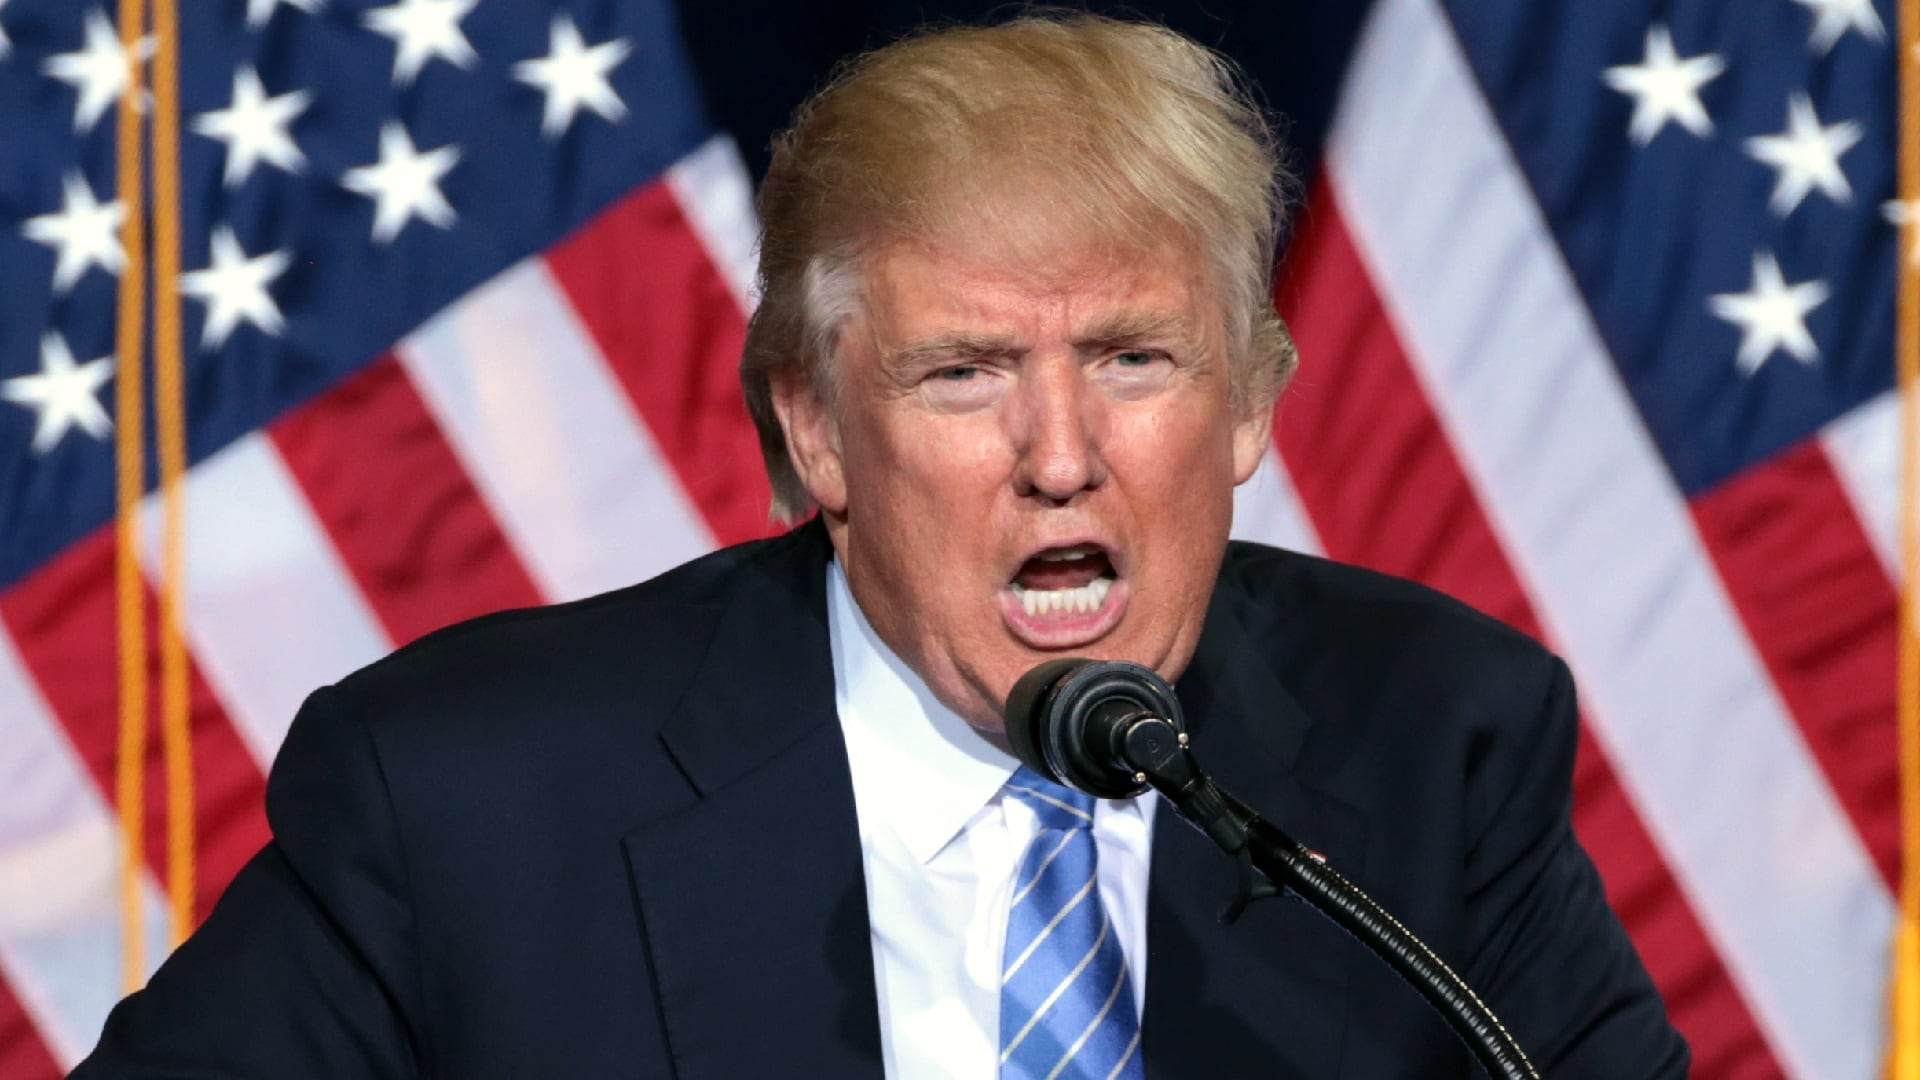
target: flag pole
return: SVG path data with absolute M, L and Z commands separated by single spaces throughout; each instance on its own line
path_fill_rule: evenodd
M 145 828 L 144 760 L 146 755 L 148 699 L 144 589 L 139 560 L 139 506 L 144 487 L 143 358 L 146 261 L 139 102 L 142 94 L 142 70 L 137 58 L 145 15 L 144 0 L 119 0 L 119 30 L 130 73 L 117 113 L 116 174 L 118 200 L 125 209 L 120 239 L 128 260 L 119 282 L 116 333 L 116 469 L 115 568 L 118 675 L 118 726 L 115 796 L 120 826 L 120 892 L 123 990 L 137 989 L 145 979 L 145 932 L 142 899 Z
M 153 145 L 154 177 L 155 424 L 161 495 L 162 538 L 158 633 L 160 641 L 160 715 L 167 798 L 167 880 L 170 945 L 178 945 L 192 931 L 195 894 L 195 822 L 187 657 L 184 639 L 184 478 L 187 468 L 180 282 L 181 272 L 178 65 L 180 50 L 176 0 L 153 0 L 155 48 Z
M 1920 0 L 1900 0 L 1897 66 L 1899 73 L 1898 196 L 1905 211 L 1897 258 L 1896 361 L 1901 415 L 1900 520 L 1901 588 L 1900 592 L 1898 742 L 1901 788 L 1902 854 L 1898 919 L 1889 994 L 1890 1030 L 1887 1071 L 1891 1080 L 1920 1080 Z

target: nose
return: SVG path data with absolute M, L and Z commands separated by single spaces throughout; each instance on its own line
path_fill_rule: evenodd
M 1099 398 L 1085 384 L 1080 365 L 1072 362 L 1048 363 L 1032 357 L 1020 376 L 1019 438 L 1020 461 L 1016 483 L 1020 493 L 1060 507 L 1106 482 L 1107 471 L 1100 449 L 1101 414 Z

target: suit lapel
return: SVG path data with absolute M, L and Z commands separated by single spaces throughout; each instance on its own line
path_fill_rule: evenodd
M 1346 1020 L 1343 1002 L 1356 949 L 1337 928 L 1292 896 L 1256 902 L 1232 927 L 1220 923 L 1219 914 L 1234 890 L 1233 862 L 1163 803 L 1156 815 L 1149 891 L 1147 993 L 1142 1042 L 1149 1075 L 1334 1077 L 1339 1072 Z M 1221 785 L 1337 865 L 1357 869 L 1364 863 L 1365 823 L 1358 810 L 1316 790 L 1297 770 L 1313 724 L 1281 684 L 1248 625 L 1260 615 L 1245 609 L 1242 595 L 1224 583 L 1216 589 L 1199 649 L 1177 688 L 1200 762 Z
M 866 898 L 850 773 L 836 713 L 824 595 L 825 531 L 813 524 L 770 544 L 742 572 L 701 670 L 661 733 L 666 747 L 701 797 L 689 807 L 631 832 L 624 843 L 676 1073 L 683 1080 L 708 1080 L 769 1073 L 847 1077 L 881 1075 L 881 1055 Z
M 677 1077 L 708 1080 L 769 1073 L 849 1077 L 882 1076 L 877 998 L 852 783 L 835 709 L 824 591 L 827 538 L 816 524 L 770 544 L 740 574 L 701 669 L 660 737 L 701 798 L 684 809 L 631 832 L 624 843 Z M 1361 954 L 1334 926 L 1293 898 L 1258 902 L 1232 927 L 1218 921 L 1235 881 L 1231 862 L 1163 805 L 1155 826 L 1148 906 L 1148 978 L 1142 1047 L 1150 1075 L 1331 1077 L 1340 1071 L 1350 964 Z M 1298 771 L 1313 727 L 1258 646 L 1273 644 L 1240 593 L 1224 583 L 1217 588 L 1197 655 L 1178 687 L 1201 762 L 1226 788 L 1341 867 L 1363 867 L 1366 824 L 1357 810 L 1315 789 Z

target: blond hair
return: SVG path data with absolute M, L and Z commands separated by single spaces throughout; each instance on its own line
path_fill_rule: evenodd
M 1197 247 L 1223 308 L 1235 407 L 1243 412 L 1269 407 L 1298 362 L 1291 338 L 1272 308 L 1272 259 L 1288 191 L 1273 130 L 1229 60 L 1165 27 L 1078 13 L 1029 14 L 995 26 L 933 29 L 855 57 L 797 111 L 792 127 L 778 137 L 757 204 L 763 229 L 758 274 L 760 303 L 750 323 L 739 373 L 771 481 L 776 517 L 804 514 L 812 502 L 792 464 L 772 400 L 775 376 L 803 375 L 831 401 L 833 352 L 840 327 L 860 302 L 862 258 L 887 244 L 959 236 L 1015 194 L 1043 193 L 1049 218 L 1082 237 L 1131 246 L 1174 229 Z

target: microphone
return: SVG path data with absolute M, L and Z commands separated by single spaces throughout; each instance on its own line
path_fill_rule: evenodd
M 1253 815 L 1205 777 L 1190 753 L 1181 707 L 1171 687 L 1153 670 L 1132 662 L 1063 658 L 1039 664 L 1014 684 L 1004 709 L 1007 737 L 1017 759 L 1040 775 L 1101 798 L 1129 798 L 1157 788 L 1185 819 L 1235 855 L 1248 849 L 1246 823 Z M 1246 885 L 1230 910 L 1236 915 L 1252 895 L 1249 869 Z
M 1128 798 L 1145 792 L 1149 786 L 1146 774 L 1132 760 L 1158 761 L 1185 745 L 1185 731 L 1179 704 L 1168 684 L 1149 668 L 1126 662 L 1067 658 L 1042 663 L 1020 679 L 1010 693 L 1004 711 L 1007 735 L 1017 758 L 1040 775 L 1102 798 Z
M 1153 670 L 1131 662 L 1065 658 L 1041 663 L 1015 683 L 1004 708 L 1008 740 L 1020 761 L 1038 774 L 1101 798 L 1128 798 L 1152 789 L 1240 864 L 1241 887 L 1225 916 L 1231 922 L 1252 898 L 1285 890 L 1303 899 L 1348 932 L 1390 966 L 1432 1005 L 1494 1078 L 1538 1078 L 1518 1044 L 1469 986 L 1402 924 L 1310 850 L 1264 819 L 1204 775 L 1192 753 L 1179 704 L 1170 686 Z M 1256 891 L 1251 880 L 1255 867 L 1277 888 Z

